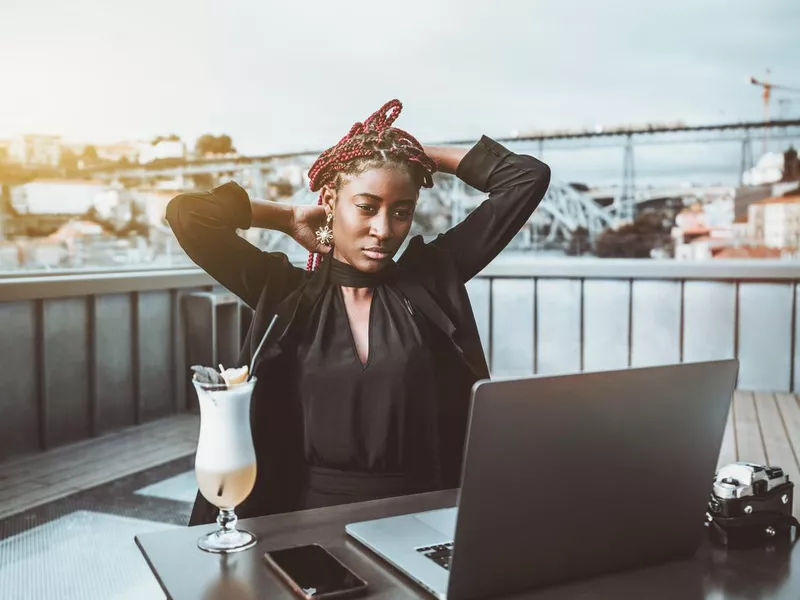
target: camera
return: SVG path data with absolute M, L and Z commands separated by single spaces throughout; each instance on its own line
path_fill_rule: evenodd
M 790 539 L 792 527 L 799 525 L 792 515 L 793 497 L 793 484 L 781 467 L 760 465 L 744 462 L 738 462 L 723 467 L 715 474 L 706 517 L 712 541 L 725 546 L 753 546 L 773 543 Z

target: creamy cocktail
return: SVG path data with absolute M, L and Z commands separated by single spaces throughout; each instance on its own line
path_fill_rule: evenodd
M 252 491 L 256 477 L 256 461 L 250 425 L 250 406 L 252 394 L 256 381 L 254 377 L 237 382 L 210 383 L 198 380 L 197 374 L 193 382 L 200 404 L 201 419 L 199 439 L 195 462 L 195 470 L 199 491 L 212 504 L 221 509 L 217 521 L 221 528 L 198 541 L 199 547 L 207 551 L 225 553 L 246 549 L 255 544 L 256 538 L 252 533 L 236 529 L 235 507 L 245 500 Z

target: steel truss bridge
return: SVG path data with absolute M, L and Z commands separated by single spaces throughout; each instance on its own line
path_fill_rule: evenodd
M 740 181 L 747 170 L 753 167 L 753 143 L 762 139 L 800 140 L 800 119 L 790 119 L 692 126 L 681 123 L 651 124 L 640 126 L 607 127 L 590 130 L 557 130 L 525 133 L 496 139 L 517 151 L 527 151 L 543 157 L 548 149 L 584 148 L 618 146 L 624 147 L 621 183 L 609 206 L 601 206 L 591 197 L 558 180 L 553 180 L 545 198 L 529 224 L 528 238 L 547 242 L 568 241 L 579 228 L 587 230 L 591 238 L 613 224 L 632 220 L 637 200 L 635 196 L 636 182 L 634 152 L 635 146 L 698 143 L 737 142 L 741 144 Z M 109 181 L 129 180 L 144 183 L 167 179 L 192 187 L 184 180 L 199 176 L 212 176 L 213 181 L 236 180 L 255 197 L 266 197 L 268 184 L 276 179 L 274 174 L 289 166 L 302 166 L 305 171 L 320 151 L 303 151 L 294 153 L 195 160 L 167 166 L 147 165 L 130 168 L 101 168 L 90 171 L 93 177 Z M 422 194 L 451 215 L 451 223 L 458 222 L 476 203 L 479 198 L 456 178 L 441 176 L 432 190 L 423 190 Z M 288 201 L 299 203 L 314 203 L 317 197 L 301 187 Z M 438 145 L 471 146 L 475 140 L 458 140 L 434 143 Z

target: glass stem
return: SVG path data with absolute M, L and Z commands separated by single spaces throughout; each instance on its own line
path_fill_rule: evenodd
M 217 522 L 221 529 L 219 533 L 221 535 L 231 534 L 235 531 L 238 518 L 233 509 L 220 509 L 217 519 Z

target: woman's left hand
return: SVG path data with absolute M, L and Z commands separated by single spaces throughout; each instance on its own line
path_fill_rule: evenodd
M 327 214 L 324 206 L 314 205 L 300 205 L 293 208 L 293 215 L 290 233 L 291 237 L 296 241 L 304 248 L 310 252 L 315 252 L 325 254 L 331 252 L 331 246 L 320 244 L 317 238 L 317 230 L 325 225 L 327 221 Z

